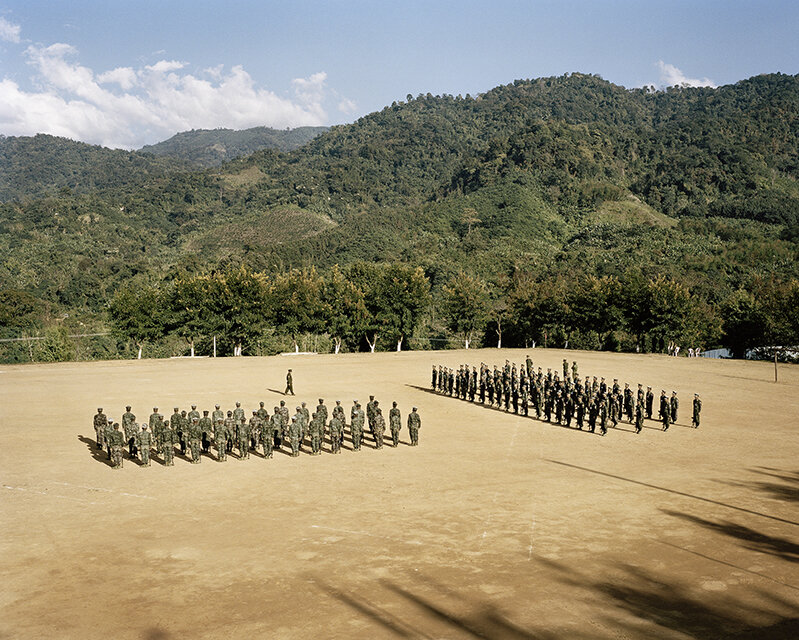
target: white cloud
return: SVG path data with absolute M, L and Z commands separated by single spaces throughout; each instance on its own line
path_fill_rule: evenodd
M 674 86 L 685 87 L 710 87 L 715 88 L 716 84 L 708 78 L 689 78 L 678 68 L 672 64 L 664 63 L 661 59 L 657 64 L 660 71 L 660 85 L 666 87 Z
M 293 80 L 294 100 L 258 87 L 242 66 L 235 66 L 226 72 L 222 65 L 204 70 L 199 77 L 185 70 L 187 63 L 171 60 L 163 60 L 141 68 L 121 67 L 99 73 L 76 62 L 77 50 L 69 44 L 56 43 L 46 47 L 30 45 L 25 52 L 28 62 L 34 70 L 33 83 L 35 90 L 27 91 L 8 78 L 0 80 L 0 133 L 7 135 L 29 135 L 47 133 L 111 147 L 134 148 L 165 139 L 178 132 L 194 128 L 211 128 L 224 127 L 239 129 L 262 125 L 277 128 L 324 124 L 327 118 L 323 105 L 327 95 L 324 72 Z
M 353 114 L 357 109 L 357 104 L 352 100 L 344 98 L 339 102 L 338 107 L 339 111 L 348 115 Z
M 21 27 L 8 21 L 4 18 L 0 16 L 0 40 L 1 40 L 13 43 L 19 43 L 20 41 Z
M 98 75 L 97 79 L 99 83 L 115 83 L 119 85 L 122 90 L 127 91 L 133 88 L 137 83 L 137 74 L 135 70 L 130 67 L 119 67 Z

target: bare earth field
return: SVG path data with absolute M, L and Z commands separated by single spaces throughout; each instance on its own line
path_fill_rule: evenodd
M 496 350 L 86 363 L 0 367 L 0 638 L 288 638 L 799 638 L 799 367 L 783 366 L 776 384 L 772 364 L 535 349 L 530 352 L 537 366 L 560 368 L 561 358 L 577 359 L 581 373 L 678 392 L 681 402 L 679 421 L 666 433 L 650 421 L 639 436 L 625 423 L 603 437 L 508 414 L 428 392 L 431 364 L 524 362 L 526 351 Z M 402 442 L 407 443 L 406 415 L 417 404 L 422 418 L 419 447 L 350 450 L 349 433 L 342 454 L 291 458 L 285 454 L 219 463 L 207 456 L 196 466 L 177 456 L 174 467 L 141 467 L 126 457 L 123 470 L 113 470 L 89 443 L 96 406 L 118 421 L 129 403 L 142 423 L 156 404 L 166 416 L 173 407 L 232 408 L 238 399 L 249 413 L 263 399 L 270 410 L 282 397 L 286 368 L 293 367 L 297 395 L 288 404 L 342 401 L 348 415 L 354 397 L 364 402 L 374 393 L 386 412 L 395 399 L 403 412 Z M 702 393 L 702 427 L 689 428 L 692 392 Z

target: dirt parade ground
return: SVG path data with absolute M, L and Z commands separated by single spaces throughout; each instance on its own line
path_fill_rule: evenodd
M 562 358 L 578 361 L 580 377 L 597 375 L 680 395 L 679 421 L 665 433 L 651 420 L 638 435 L 625 420 L 603 437 L 430 392 L 431 365 L 524 363 L 527 350 L 484 350 L 248 358 L 152 360 L 0 367 L 0 573 L 0 638 L 210 638 L 764 638 L 799 638 L 799 367 L 781 365 L 777 384 L 771 363 L 531 349 L 534 365 L 560 371 Z M 288 367 L 293 368 L 296 397 L 287 397 L 291 414 L 303 399 L 312 410 L 321 396 L 330 408 L 341 399 L 348 420 L 352 401 L 375 394 L 386 414 L 396 400 L 404 423 L 399 447 L 352 449 L 348 430 L 341 455 L 332 455 L 326 442 L 322 456 L 290 457 L 286 446 L 271 459 L 203 456 L 199 465 L 177 455 L 174 467 L 139 465 L 125 455 L 123 470 L 114 470 L 94 446 L 92 418 L 98 406 L 117 422 L 129 403 L 141 424 L 156 405 L 166 417 L 174 408 L 232 409 L 239 400 L 248 414 L 263 400 L 270 411 L 282 399 Z M 422 418 L 419 447 L 408 446 L 407 414 L 415 404 Z M 690 428 L 692 393 L 700 392 L 703 403 L 701 428 Z

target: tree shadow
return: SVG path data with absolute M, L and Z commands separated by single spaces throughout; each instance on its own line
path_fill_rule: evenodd
M 557 562 L 536 557 L 539 563 L 557 574 L 557 579 L 568 585 L 597 592 L 613 607 L 634 617 L 636 622 L 618 619 L 609 609 L 603 619 L 614 627 L 618 636 L 643 637 L 662 637 L 651 630 L 642 629 L 638 620 L 646 621 L 662 629 L 687 635 L 691 638 L 737 640 L 795 640 L 799 627 L 799 605 L 768 591 L 751 588 L 745 600 L 720 594 L 703 594 L 699 597 L 692 596 L 689 586 L 665 579 L 661 573 L 651 573 L 644 569 L 620 562 L 603 574 L 612 575 L 613 579 L 596 579 Z M 763 624 L 754 621 L 768 621 Z
M 77 437 L 79 441 L 85 444 L 90 454 L 95 461 L 100 462 L 109 467 L 113 467 L 112 461 L 108 459 L 105 449 L 98 449 L 95 439 L 88 438 L 82 435 L 78 435 Z
M 664 509 L 660 510 L 667 515 L 679 518 L 715 532 L 734 538 L 742 542 L 744 547 L 750 550 L 771 555 L 790 562 L 799 562 L 799 544 L 787 539 L 762 533 L 748 527 L 728 521 L 715 522 L 685 513 Z
M 421 590 L 399 585 L 395 581 L 384 580 L 378 581 L 391 595 L 392 599 L 400 599 L 393 605 L 402 611 L 402 617 L 395 615 L 384 607 L 364 597 L 361 593 L 355 594 L 332 586 L 318 578 L 312 578 L 313 582 L 327 594 L 379 626 L 386 637 L 417 638 L 461 637 L 465 636 L 486 640 L 554 640 L 555 635 L 545 632 L 532 632 L 514 623 L 493 604 L 483 601 L 471 600 L 439 585 L 434 585 L 435 596 L 422 596 Z M 452 604 L 453 599 L 459 601 L 457 605 Z M 442 634 L 441 627 L 448 630 Z M 432 590 L 426 586 L 425 591 Z

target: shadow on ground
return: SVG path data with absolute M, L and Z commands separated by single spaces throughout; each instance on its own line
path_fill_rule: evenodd
M 673 637 L 673 631 L 693 638 L 739 640 L 795 640 L 799 635 L 799 605 L 763 589 L 751 588 L 746 599 L 732 597 L 719 593 L 704 592 L 697 596 L 690 587 L 639 567 L 618 563 L 603 573 L 611 578 L 595 579 L 558 562 L 539 557 L 537 561 L 561 581 L 578 589 L 589 590 L 600 596 L 604 604 L 604 623 L 619 637 Z M 655 630 L 641 624 L 646 622 L 656 626 Z

